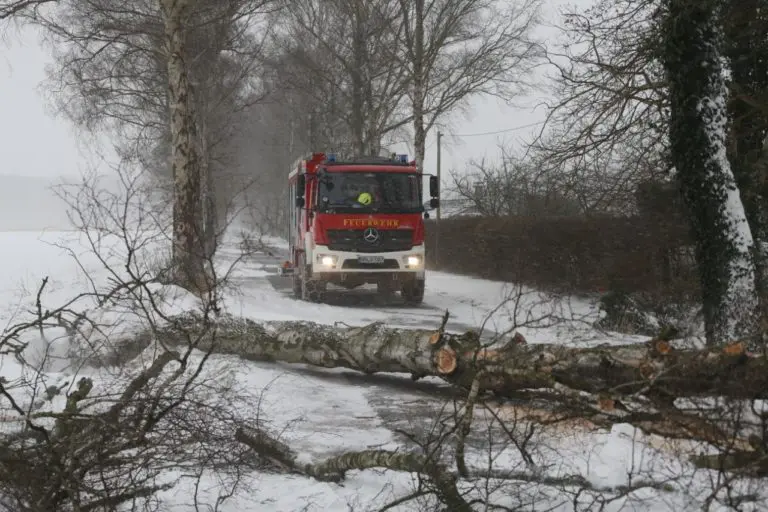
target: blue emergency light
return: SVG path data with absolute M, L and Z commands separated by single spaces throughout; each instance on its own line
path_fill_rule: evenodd
M 400 154 L 402 155 L 398 155 L 399 161 L 404 164 L 408 162 L 408 155 L 406 154 Z
M 334 153 L 329 153 L 327 156 L 326 160 L 329 162 L 336 162 L 336 154 Z

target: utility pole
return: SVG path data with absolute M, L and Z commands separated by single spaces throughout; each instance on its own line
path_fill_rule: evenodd
M 436 170 L 438 185 L 438 200 L 440 200 L 441 196 L 441 140 L 443 134 L 438 129 L 437 136 L 437 147 Z M 438 204 L 436 215 L 435 236 L 435 242 L 434 246 L 435 250 L 435 255 L 434 259 L 436 268 L 439 268 L 439 240 L 440 234 L 441 204 Z
M 438 188 L 438 200 L 442 194 L 441 193 L 441 139 L 443 134 L 438 129 L 437 136 L 437 147 L 436 170 L 437 178 L 439 187 Z M 436 217 L 439 222 L 441 216 L 441 206 L 439 203 L 437 210 L 437 215 Z

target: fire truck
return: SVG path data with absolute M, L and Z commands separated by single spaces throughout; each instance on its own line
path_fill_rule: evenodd
M 406 155 L 393 155 L 389 157 L 363 157 L 341 160 L 335 154 L 314 153 L 296 161 L 289 174 L 290 209 L 288 235 L 291 259 L 283 265 L 282 274 L 293 276 L 293 291 L 296 298 L 313 302 L 323 302 L 329 283 L 349 290 L 368 284 L 376 284 L 378 293 L 389 295 L 400 293 L 406 304 L 417 306 L 423 302 L 425 286 L 424 218 L 429 216 L 422 201 L 423 174 Z M 430 208 L 439 207 L 437 177 L 429 175 Z

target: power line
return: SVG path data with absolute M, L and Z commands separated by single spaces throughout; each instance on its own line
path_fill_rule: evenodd
M 516 131 L 544 124 L 544 121 L 537 122 L 521 126 L 490 132 L 479 133 L 469 134 L 451 134 L 455 137 L 471 137 L 493 135 L 515 131 Z

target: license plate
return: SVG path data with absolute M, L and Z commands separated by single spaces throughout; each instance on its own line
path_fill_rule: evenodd
M 382 256 L 364 256 L 360 255 L 362 256 L 358 256 L 358 261 L 363 264 L 379 264 L 384 262 L 384 257 Z

